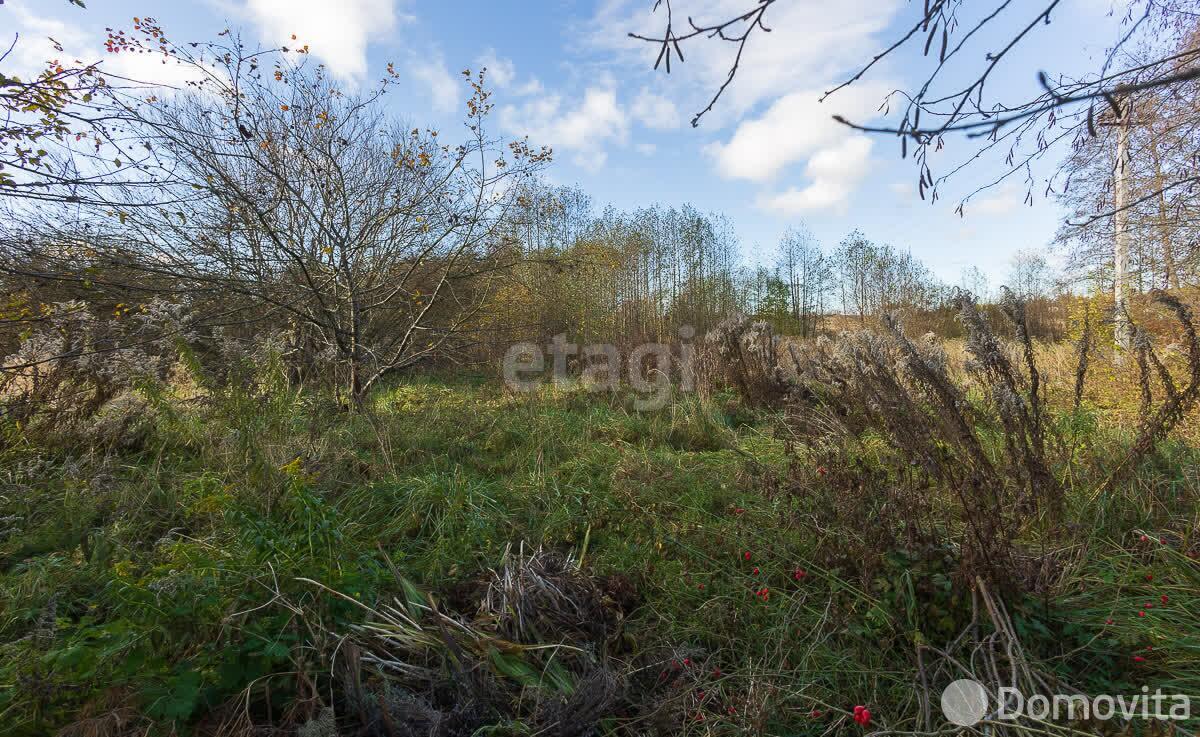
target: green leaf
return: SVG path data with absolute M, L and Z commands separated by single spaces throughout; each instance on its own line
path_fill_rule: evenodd
M 518 657 L 500 652 L 494 648 L 489 648 L 489 655 L 495 670 L 501 675 L 511 679 L 526 687 L 535 688 L 540 685 L 539 673 Z
M 201 676 L 198 671 L 188 670 L 174 678 L 167 691 L 154 700 L 149 710 L 152 716 L 163 719 L 185 720 L 191 716 L 197 705 L 201 684 Z
M 290 652 L 289 647 L 283 643 L 278 641 L 273 641 L 263 648 L 259 654 L 264 657 L 269 658 L 282 660 L 287 658 Z
M 544 678 L 544 682 L 548 682 L 550 686 L 556 690 L 565 694 L 573 694 L 575 690 L 575 685 L 571 677 L 569 672 L 559 660 L 552 660 L 547 666 L 543 672 Z

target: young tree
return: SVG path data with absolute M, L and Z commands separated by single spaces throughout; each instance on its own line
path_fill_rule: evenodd
M 873 278 L 878 270 L 879 254 L 878 247 L 860 232 L 855 230 L 842 240 L 835 255 L 835 261 L 839 265 L 842 312 L 858 316 L 860 323 L 865 324 L 867 317 L 877 314 L 879 303 L 877 285 Z
M 986 303 L 991 297 L 991 287 L 987 275 L 977 266 L 972 265 L 964 268 L 960 276 L 959 285 L 963 290 L 972 294 L 977 301 Z
M 402 128 L 382 113 L 381 101 L 390 78 L 370 93 L 348 95 L 307 59 L 307 48 L 248 51 L 235 37 L 193 48 L 171 44 L 151 19 L 141 19 L 135 34 L 109 37 L 115 53 L 155 53 L 194 72 L 197 82 L 185 90 L 145 97 L 107 90 L 103 104 L 148 154 L 134 164 L 137 180 L 106 184 L 102 201 L 18 213 L 22 231 L 34 224 L 47 238 L 32 240 L 10 231 L 3 240 L 5 270 L 15 275 L 94 283 L 120 266 L 123 290 L 170 293 L 204 307 L 195 311 L 195 324 L 290 325 L 331 364 L 347 396 L 358 403 L 381 378 L 445 351 L 464 339 L 463 329 L 485 303 L 493 276 L 521 257 L 503 228 L 516 208 L 517 183 L 533 175 L 550 154 L 521 140 L 504 143 L 488 138 L 484 125 L 492 104 L 482 76 L 469 77 L 465 143 L 443 144 L 437 131 Z
M 1047 296 L 1050 285 L 1050 268 L 1045 256 L 1036 251 L 1028 250 L 1023 250 L 1013 254 L 1008 282 L 1009 288 L 1020 298 L 1027 301 Z
M 787 230 L 781 239 L 776 267 L 787 284 L 791 313 L 796 322 L 802 337 L 811 337 L 817 334 L 826 306 L 826 301 L 833 282 L 833 268 L 809 229 L 802 227 Z

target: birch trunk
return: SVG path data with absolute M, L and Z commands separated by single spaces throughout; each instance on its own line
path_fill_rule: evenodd
M 1131 118 L 1131 104 L 1128 99 L 1123 102 L 1124 109 L 1117 127 L 1117 152 L 1114 169 L 1114 271 L 1115 342 L 1119 351 L 1126 352 L 1131 348 L 1132 338 L 1128 312 L 1128 260 L 1129 254 L 1128 209 L 1128 179 L 1131 173 L 1129 154 L 1129 125 Z

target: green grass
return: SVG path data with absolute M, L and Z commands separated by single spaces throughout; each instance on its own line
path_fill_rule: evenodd
M 0 734 L 37 735 L 124 707 L 162 732 L 205 734 L 244 704 L 259 723 L 285 721 L 309 684 L 329 690 L 329 653 L 364 614 L 352 603 L 296 579 L 309 578 L 370 606 L 403 593 L 391 567 L 436 596 L 487 576 L 512 545 L 541 546 L 582 556 L 588 572 L 628 577 L 638 595 L 624 627 L 628 656 L 667 651 L 694 659 L 691 688 L 704 694 L 672 730 L 701 730 L 689 718 L 705 714 L 704 728 L 730 733 L 823 734 L 834 724 L 858 730 L 844 714 L 855 704 L 870 704 L 878 726 L 913 730 L 917 711 L 916 645 L 949 643 L 971 618 L 969 583 L 959 579 L 953 519 L 946 518 L 945 541 L 913 550 L 881 549 L 871 566 L 848 564 L 839 553 L 864 544 L 873 523 L 889 524 L 887 508 L 861 508 L 830 516 L 840 496 L 816 469 L 829 461 L 872 467 L 870 444 L 838 456 L 781 440 L 777 416 L 747 410 L 731 397 L 682 397 L 660 412 L 638 413 L 627 397 L 550 390 L 514 396 L 489 383 L 422 379 L 377 392 L 368 414 L 341 413 L 320 398 L 279 391 L 261 397 L 230 390 L 190 404 L 150 392 L 149 431 L 136 449 L 80 455 L 78 442 L 30 439 L 11 427 L 3 454 L 0 537 Z M 1027 540 L 1029 548 L 1061 547 L 1060 578 L 1045 596 L 1013 600 L 1013 617 L 1028 650 L 1052 672 L 1081 688 L 1133 694 L 1143 683 L 1200 694 L 1200 567 L 1182 553 L 1196 524 L 1195 450 L 1178 445 L 1165 448 L 1127 489 L 1096 501 L 1070 496 L 1075 534 L 1067 541 Z M 1139 530 L 1170 536 L 1169 545 L 1139 543 Z M 1146 601 L 1157 603 L 1146 618 L 1136 615 Z M 1097 434 L 1098 447 L 1123 440 Z

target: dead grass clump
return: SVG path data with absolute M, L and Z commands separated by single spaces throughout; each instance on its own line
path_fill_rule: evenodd
M 614 654 L 624 616 L 612 581 L 594 577 L 572 558 L 540 549 L 508 552 L 503 565 L 491 575 L 472 616 L 450 614 L 432 597 L 400 578 L 405 596 L 373 607 L 331 590 L 331 594 L 352 602 L 366 613 L 365 621 L 341 640 L 334 657 L 340 696 L 331 706 L 339 723 L 351 723 L 371 734 L 453 736 L 478 734 L 480 729 L 509 725 L 530 733 L 576 737 L 598 733 L 600 721 L 616 715 L 640 722 L 662 712 L 662 700 L 676 694 L 667 678 L 650 689 L 636 685 L 662 665 L 622 660 Z M 314 710 L 313 729 L 323 728 L 331 717 Z
M 709 392 L 725 388 L 733 389 L 752 407 L 768 406 L 780 400 L 787 393 L 788 385 L 779 372 L 776 354 L 777 342 L 769 323 L 762 321 L 752 321 L 744 315 L 736 315 L 723 321 L 707 333 L 697 353 L 697 381 L 699 389 Z
M 793 391 L 788 417 L 790 428 L 816 446 L 854 455 L 849 449 L 880 454 L 868 441 L 883 441 L 882 459 L 888 477 L 869 483 L 860 468 L 844 476 L 832 472 L 828 481 L 847 495 L 842 505 L 831 499 L 832 509 L 848 504 L 896 527 L 928 531 L 947 520 L 932 519 L 931 507 L 917 500 L 948 493 L 955 502 L 955 519 L 964 532 L 961 541 L 965 572 L 997 584 L 1022 583 L 1024 588 L 1049 579 L 1043 570 L 1025 581 L 1014 543 L 1025 530 L 1035 527 L 1047 531 L 1064 529 L 1064 478 L 1079 478 L 1077 437 L 1060 433 L 1046 399 L 1051 394 L 1032 338 L 1024 303 L 1006 292 L 999 307 L 1014 332 L 1013 340 L 1000 337 L 967 293 L 957 296 L 959 319 L 967 335 L 961 372 L 953 371 L 944 348 L 934 339 L 912 340 L 894 319 L 885 320 L 883 332 L 861 331 L 807 345 L 789 345 Z M 1089 458 L 1101 468 L 1093 497 L 1127 477 L 1195 404 L 1200 393 L 1200 346 L 1188 307 L 1163 294 L 1157 300 L 1175 314 L 1186 342 L 1185 374 L 1177 378 L 1154 349 L 1146 333 L 1139 330 L 1134 350 L 1142 410 L 1136 439 L 1115 464 Z M 1076 347 L 1075 371 L 1057 373 L 1073 386 L 1052 393 L 1073 397 L 1072 412 L 1078 412 L 1093 348 L 1089 326 Z M 875 544 L 889 545 L 889 536 L 880 534 Z M 832 458 L 826 464 L 832 469 L 842 465 Z
M 146 337 L 178 322 L 181 307 L 156 301 L 128 314 L 118 309 L 119 314 L 109 318 L 102 317 L 82 302 L 73 301 L 47 306 L 41 328 L 24 337 L 15 352 L 2 358 L 0 376 L 0 417 L 19 422 L 33 430 L 60 432 L 87 421 L 103 406 L 124 390 L 130 390 L 145 381 L 161 377 L 169 364 L 163 357 L 162 345 Z
M 1012 569 L 1012 543 L 1026 521 L 1044 510 L 1054 513 L 1061 505 L 1061 489 L 1047 462 L 1047 428 L 1041 384 L 1022 307 L 1013 297 L 1005 298 L 1004 313 L 1017 329 L 1020 361 L 1015 361 L 966 293 L 958 296 L 959 317 L 967 333 L 967 375 L 986 392 L 982 400 L 970 398 L 967 388 L 952 377 L 944 349 L 934 340 L 914 341 L 906 336 L 895 318 L 884 321 L 885 331 L 844 334 L 836 341 L 823 340 L 805 349 L 791 347 L 795 380 L 804 398 L 791 414 L 794 428 L 805 434 L 826 433 L 851 441 L 872 433 L 882 435 L 888 449 L 884 463 L 891 468 L 892 486 L 899 480 L 935 492 L 946 489 L 957 501 L 959 521 L 964 525 L 963 559 L 969 570 L 981 572 L 987 580 L 1004 581 Z M 928 508 L 915 502 L 904 504 L 905 495 L 893 495 L 901 502 L 895 505 L 896 516 L 911 529 L 931 529 L 937 521 L 922 518 Z
M 151 733 L 153 726 L 147 718 L 129 704 L 133 699 L 133 695 L 126 689 L 113 688 L 108 690 L 96 701 L 84 705 L 75 721 L 59 730 L 55 737 L 142 737 Z
M 81 435 L 93 447 L 113 448 L 126 451 L 140 449 L 151 432 L 154 418 L 154 410 L 150 403 L 137 392 L 127 390 L 119 393 L 101 407 L 82 430 Z
M 522 550 L 494 575 L 481 604 L 481 614 L 493 620 L 498 635 L 522 643 L 546 642 L 553 635 L 603 646 L 620 632 L 621 611 L 605 602 L 602 590 L 592 578 L 581 571 L 577 562 L 557 553 L 540 550 L 527 556 Z

